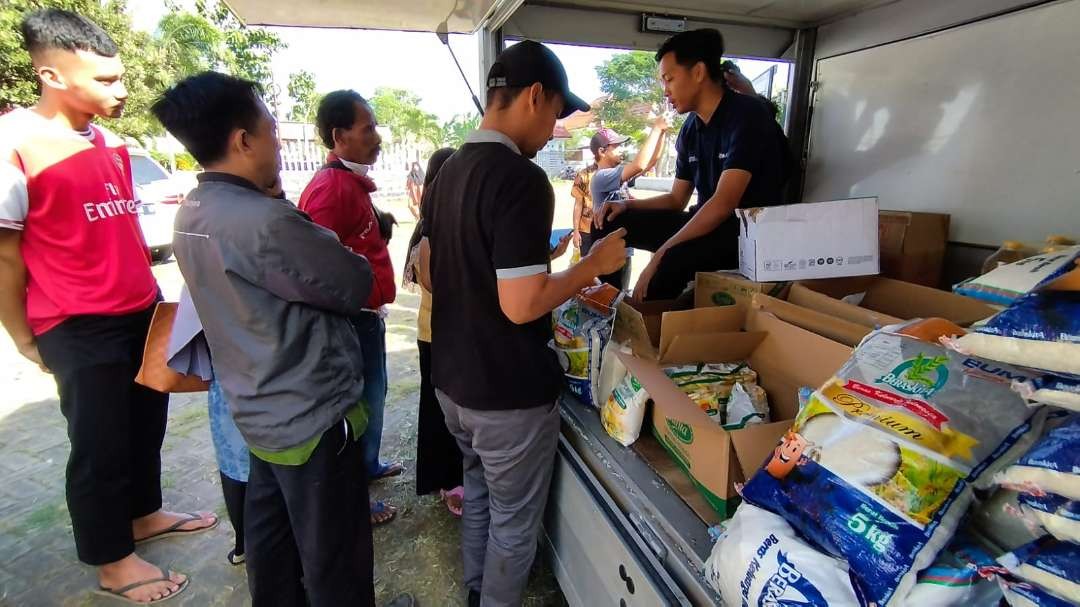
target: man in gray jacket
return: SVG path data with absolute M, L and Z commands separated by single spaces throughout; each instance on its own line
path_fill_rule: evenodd
M 373 554 L 366 479 L 358 439 L 367 425 L 366 411 L 361 404 L 361 347 L 347 317 L 359 314 L 372 286 L 372 271 L 366 259 L 347 250 L 332 232 L 317 225 L 290 203 L 267 195 L 277 183 L 280 165 L 276 125 L 252 82 L 208 71 L 180 82 L 153 105 L 152 112 L 206 169 L 176 216 L 174 251 L 206 335 L 216 377 L 225 394 L 236 423 L 252 452 L 245 516 L 248 579 L 254 605 L 374 605 Z

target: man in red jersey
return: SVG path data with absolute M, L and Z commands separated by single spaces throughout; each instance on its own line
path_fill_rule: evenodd
M 298 206 L 317 223 L 335 232 L 343 244 L 367 259 L 375 277 L 363 314 L 352 319 L 362 347 L 364 392 L 363 398 L 368 410 L 368 425 L 361 439 L 364 464 L 371 481 L 402 474 L 403 470 L 401 463 L 382 463 L 379 457 L 387 383 L 384 314 L 382 308 L 396 299 L 396 286 L 388 246 L 393 217 L 381 214 L 372 204 L 371 195 L 377 188 L 367 174 L 368 166 L 374 164 L 381 150 L 381 138 L 376 130 L 376 118 L 368 102 L 353 90 L 338 90 L 324 96 L 317 111 L 316 122 L 320 137 L 330 151 L 325 166 L 317 172 L 302 194 Z M 371 521 L 374 526 L 389 522 L 397 512 L 392 506 L 377 501 L 371 503 Z
M 122 84 L 123 68 L 115 43 L 95 24 L 69 11 L 46 9 L 27 14 L 20 27 L 43 93 L 35 106 L 0 116 L 0 320 L 22 354 L 55 376 L 71 447 L 66 476 L 66 494 L 79 560 L 97 567 L 101 590 L 142 603 L 156 602 L 184 590 L 188 578 L 145 562 L 134 553 L 136 542 L 204 531 L 218 524 L 214 513 L 178 514 L 161 510 L 160 451 L 166 425 L 168 396 L 134 384 L 154 306 L 161 295 L 149 267 L 150 255 L 140 230 L 129 156 L 121 138 L 90 122 L 95 116 L 119 117 L 128 94 Z

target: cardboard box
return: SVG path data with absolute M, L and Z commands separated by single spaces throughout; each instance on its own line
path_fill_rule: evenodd
M 760 293 L 780 299 L 785 299 L 790 287 L 791 282 L 763 283 L 751 281 L 740 275 L 732 272 L 698 272 L 695 278 L 695 308 L 734 305 L 746 310 L 750 307 L 754 295 Z
M 654 401 L 651 420 L 653 434 L 706 499 L 709 506 L 722 516 L 730 516 L 739 502 L 734 484 L 744 482 L 764 462 L 797 413 L 799 388 L 805 386 L 820 387 L 852 355 L 850 348 L 784 322 L 771 315 L 751 310 L 746 319 L 747 332 L 719 333 L 684 333 L 673 336 L 663 358 L 654 360 L 622 353 L 617 354 L 629 372 L 633 373 Z M 772 423 L 749 426 L 740 430 L 727 431 L 712 420 L 664 374 L 663 367 L 686 363 L 747 361 L 759 376 L 759 383 L 768 393 Z M 711 512 L 697 512 L 706 521 L 716 515 Z
M 872 327 L 857 323 L 762 294 L 755 294 L 751 303 L 751 308 L 775 315 L 781 320 L 848 346 L 855 347 L 872 331 Z
M 771 282 L 878 274 L 880 255 L 878 236 L 878 210 L 876 197 L 737 210 L 741 226 L 739 245 L 740 273 L 754 282 Z
M 634 355 L 655 361 L 662 358 L 676 336 L 682 334 L 735 332 L 742 329 L 746 316 L 745 310 L 737 307 L 714 307 L 676 311 L 672 310 L 675 302 L 628 302 L 624 300 L 619 306 L 615 318 L 613 332 L 614 340 L 620 343 L 629 343 Z
M 872 328 L 888 325 L 915 318 L 941 317 L 965 327 L 996 314 L 996 310 L 976 300 L 940 290 L 882 277 L 852 278 L 797 282 L 792 287 L 788 298 L 791 303 Z
M 948 240 L 951 217 L 947 214 L 881 210 L 879 216 L 879 237 L 881 257 L 881 275 L 895 279 L 936 288 L 941 286 L 944 260 Z

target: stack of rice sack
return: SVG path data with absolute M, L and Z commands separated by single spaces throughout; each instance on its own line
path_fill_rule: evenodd
M 1034 446 L 1013 465 L 995 475 L 994 480 L 1004 488 L 1019 491 L 1019 514 L 1032 526 L 1045 535 L 1000 557 L 998 568 L 990 567 L 987 571 L 1000 573 L 999 581 L 1009 604 L 1015 606 L 1047 606 L 1080 604 L 1080 414 L 1073 413 L 1066 415 L 1054 415 L 1047 423 L 1049 430 Z
M 1033 404 L 1048 404 L 1080 412 L 1080 270 L 1077 266 L 1080 255 L 1080 247 L 1074 247 L 1058 253 L 1040 256 L 1003 266 L 959 288 L 959 292 L 971 296 L 989 298 L 1008 307 L 971 333 L 946 343 L 955 350 L 988 359 L 1040 370 L 1043 374 L 1030 379 L 1016 381 L 1014 387 Z
M 611 338 L 615 311 L 624 294 L 618 289 L 609 285 L 586 289 L 553 311 L 554 346 L 566 377 L 569 390 L 584 402 L 599 407 L 601 403 L 597 402 L 597 387 L 604 350 Z
M 938 344 L 936 331 L 926 336 L 924 326 L 917 323 L 874 333 L 865 339 L 845 366 L 810 398 L 781 444 L 741 491 L 744 499 L 725 536 L 716 544 L 706 572 L 728 604 L 782 604 L 787 601 L 818 605 L 976 605 L 979 596 L 1001 596 L 993 584 L 979 583 L 974 573 L 989 557 L 971 558 L 972 550 L 950 544 L 973 498 L 973 487 L 1002 469 L 1002 462 L 1015 461 L 1041 429 L 1044 411 L 1029 409 L 1021 397 L 1009 387 L 1009 378 L 1030 377 L 1021 370 L 949 351 Z M 950 588 L 934 582 L 933 569 L 953 571 L 950 579 L 967 577 L 969 583 Z

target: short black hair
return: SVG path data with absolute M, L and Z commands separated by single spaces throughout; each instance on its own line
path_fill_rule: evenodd
M 495 110 L 503 110 L 510 106 L 520 95 L 532 86 L 528 87 L 498 87 L 488 88 L 486 98 L 486 109 Z M 558 91 L 552 90 L 545 87 L 544 92 L 546 98 L 550 100 L 552 96 L 560 94 Z
M 251 81 L 220 73 L 208 71 L 184 79 L 163 93 L 150 110 L 168 132 L 181 142 L 202 166 L 221 160 L 226 155 L 228 139 L 235 129 L 255 130 L 261 113 L 260 100 L 257 85 Z
M 52 49 L 74 52 L 81 50 L 107 57 L 115 57 L 120 51 L 113 40 L 101 27 L 79 14 L 65 10 L 52 8 L 37 10 L 26 14 L 21 23 L 20 27 L 25 47 L 32 55 L 39 52 Z
M 366 99 L 354 90 L 339 90 L 326 94 L 320 101 L 316 115 L 316 126 L 320 137 L 325 146 L 330 149 L 334 149 L 333 130 L 337 128 L 350 129 L 355 124 L 356 118 L 355 104 L 359 103 L 370 109 L 370 105 Z
M 704 28 L 681 33 L 667 39 L 656 53 L 655 58 L 658 63 L 669 52 L 674 52 L 676 62 L 687 68 L 691 68 L 700 62 L 704 64 L 712 81 L 720 83 L 724 83 L 722 63 L 722 58 L 725 50 L 723 37 L 719 30 L 712 28 Z

